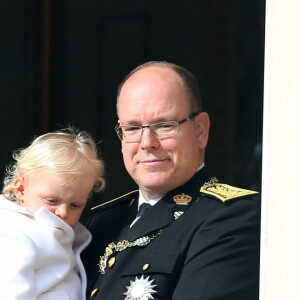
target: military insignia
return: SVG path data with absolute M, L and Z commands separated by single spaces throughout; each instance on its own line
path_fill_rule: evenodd
M 101 274 L 105 274 L 105 270 L 107 265 L 107 258 L 104 256 L 100 256 L 100 260 L 98 264 L 99 270 L 99 271 Z
M 107 263 L 109 256 L 113 254 L 115 252 L 114 247 L 115 249 L 115 245 L 114 243 L 110 243 L 106 248 L 105 250 L 105 254 L 102 256 L 100 256 L 100 260 L 98 265 L 99 267 L 99 271 L 101 274 L 105 274 L 105 270 L 107 265 Z
M 181 211 L 175 211 L 174 214 L 174 219 L 176 220 L 185 212 Z
M 123 300 L 143 300 L 154 299 L 152 295 L 157 292 L 153 289 L 157 286 L 151 283 L 155 280 L 154 279 L 150 280 L 150 276 L 146 277 L 145 279 L 143 274 L 140 278 L 136 277 L 134 281 L 130 281 L 130 285 L 126 287 L 128 292 L 122 293 L 127 297 Z
M 120 252 L 126 250 L 127 248 L 139 246 L 137 247 L 143 247 L 147 245 L 154 239 L 163 232 L 163 229 L 159 229 L 157 232 L 150 235 L 148 235 L 138 238 L 130 243 L 128 240 L 122 240 L 117 243 L 118 244 L 112 243 L 111 243 L 106 247 L 104 255 L 99 257 L 99 264 L 98 262 L 99 271 L 101 274 L 105 274 L 105 270 L 107 266 L 107 262 L 110 256 L 116 252 Z M 111 268 L 114 264 L 116 259 L 114 258 L 110 260 L 109 260 L 108 264 Z
M 190 201 L 191 203 L 192 197 L 188 195 L 185 195 L 183 192 L 181 195 L 179 194 L 173 197 L 173 199 L 176 204 L 183 205 L 188 205 Z
M 228 200 L 245 196 L 258 194 L 258 192 L 239 188 L 231 186 L 226 184 L 218 183 L 216 179 L 212 180 L 212 181 L 205 184 L 201 187 L 200 192 L 214 196 L 224 202 Z

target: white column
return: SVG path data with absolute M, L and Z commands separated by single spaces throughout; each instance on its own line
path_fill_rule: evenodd
M 300 0 L 266 0 L 266 27 L 265 60 L 264 118 L 263 141 L 262 195 L 261 268 L 260 300 L 300 300 L 300 294 Z

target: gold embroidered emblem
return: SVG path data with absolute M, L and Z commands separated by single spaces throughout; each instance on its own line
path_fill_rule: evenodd
M 191 203 L 192 197 L 188 195 L 185 195 L 183 192 L 180 196 L 180 194 L 173 197 L 174 202 L 177 204 L 181 205 L 185 205 L 189 204 L 190 201 Z
M 224 202 L 228 200 L 245 196 L 258 194 L 258 192 L 239 188 L 224 184 L 218 183 L 214 183 L 210 184 L 206 184 L 201 187 L 200 192 L 214 196 Z

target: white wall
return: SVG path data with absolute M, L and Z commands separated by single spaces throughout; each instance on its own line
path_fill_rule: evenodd
M 262 226 L 261 279 L 260 300 L 300 300 L 300 294 L 300 0 L 267 0 L 266 7 L 265 79 L 264 104 L 263 162 L 262 179 Z

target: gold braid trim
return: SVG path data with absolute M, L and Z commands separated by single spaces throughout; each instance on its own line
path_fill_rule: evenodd
M 201 193 L 208 194 L 214 196 L 224 202 L 228 200 L 245 196 L 258 194 L 258 192 L 239 188 L 231 186 L 226 184 L 218 183 L 214 183 L 210 184 L 207 184 L 202 186 L 200 190 Z
M 104 203 L 103 203 L 91 208 L 91 210 L 93 210 L 108 204 L 116 201 L 133 193 L 137 192 L 139 190 L 136 190 L 132 191 L 119 197 L 113 199 Z

